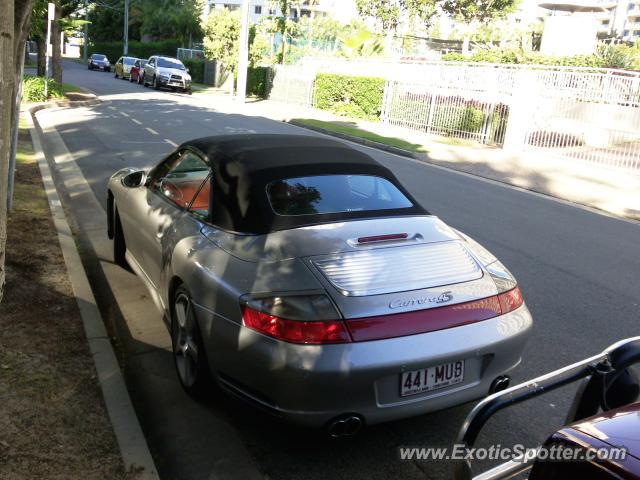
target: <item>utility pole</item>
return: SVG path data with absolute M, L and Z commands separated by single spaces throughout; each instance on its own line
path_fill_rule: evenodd
M 52 3 L 48 3 L 47 27 L 45 49 L 45 79 L 44 92 L 45 98 L 48 98 L 48 90 L 49 68 L 49 47 L 51 39 L 51 23 L 55 17 L 55 5 Z
M 84 26 L 83 57 L 84 62 L 86 65 L 88 58 L 88 15 L 89 3 L 87 0 L 85 3 L 85 22 Z
M 249 20 L 249 6 L 250 0 L 243 0 L 241 11 L 241 27 L 239 41 L 240 42 L 239 47 L 238 72 L 237 81 L 237 94 L 236 98 L 240 103 L 245 103 L 246 99 L 247 72 L 248 68 L 248 54 Z
M 124 23 L 124 32 L 123 36 L 124 42 L 123 55 L 128 55 L 128 34 L 129 12 L 129 0 L 125 0 Z

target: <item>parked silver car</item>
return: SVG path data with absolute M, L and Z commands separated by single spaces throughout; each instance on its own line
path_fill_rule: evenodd
M 151 56 L 144 67 L 144 74 L 143 78 L 144 86 L 152 85 L 156 90 L 163 87 L 191 94 L 191 87 L 192 79 L 183 63 L 179 60 L 174 58 L 163 56 Z
M 452 228 L 420 206 L 390 171 L 368 156 L 339 142 L 310 136 L 266 135 L 238 135 L 204 138 L 184 143 L 149 172 L 126 168 L 112 175 L 108 185 L 108 232 L 113 241 L 115 262 L 128 266 L 144 281 L 170 329 L 178 378 L 188 393 L 201 394 L 212 377 L 226 390 L 285 419 L 312 426 L 327 426 L 332 435 L 352 434 L 361 426 L 424 413 L 475 400 L 509 385 L 507 373 L 518 364 L 533 322 L 514 277 L 495 257 L 475 241 Z

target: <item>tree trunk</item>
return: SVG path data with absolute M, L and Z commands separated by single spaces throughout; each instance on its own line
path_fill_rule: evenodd
M 51 26 L 52 57 L 52 77 L 57 83 L 62 83 L 61 42 L 61 30 L 59 25 L 60 13 L 60 7 L 56 4 L 55 11 L 55 18 Z
M 45 47 L 46 39 L 40 38 L 36 38 L 37 50 L 37 75 L 43 77 L 44 77 L 45 73 L 46 59 L 46 49 Z
M 4 293 L 5 273 L 5 250 L 7 234 L 7 201 L 8 167 L 11 144 L 12 107 L 14 101 L 13 94 L 15 78 L 14 73 L 14 6 L 12 1 L 1 1 L 0 6 L 0 301 Z
M 463 39 L 462 49 L 462 53 L 465 57 L 470 55 L 470 37 L 468 33 L 466 33 Z
M 390 55 L 393 53 L 393 49 L 394 35 L 395 33 L 393 29 L 389 27 L 388 26 L 386 30 L 385 45 L 385 54 Z
M 16 104 L 16 98 L 17 88 L 21 80 L 25 41 L 27 36 L 30 17 L 33 0 L 22 0 L 8 1 L 0 1 L 0 302 L 3 298 L 6 272 L 5 267 L 6 253 L 5 252 L 7 233 L 7 190 L 9 157 L 11 149 L 11 142 Z

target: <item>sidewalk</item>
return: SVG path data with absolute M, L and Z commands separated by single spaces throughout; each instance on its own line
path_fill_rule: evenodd
M 522 188 L 600 210 L 614 215 L 640 221 L 640 176 L 627 171 L 601 167 L 593 164 L 533 152 L 509 153 L 499 148 L 487 146 L 461 140 L 432 136 L 416 131 L 374 122 L 339 117 L 327 111 L 268 100 L 249 99 L 246 105 L 238 105 L 227 92 L 198 92 L 198 99 L 207 98 L 220 111 L 255 116 L 262 116 L 276 120 L 294 123 L 298 125 L 312 123 L 306 127 L 318 130 L 316 121 L 331 122 L 319 131 L 326 132 L 337 129 L 349 131 L 354 128 L 361 130 L 360 135 L 376 134 L 387 138 L 386 142 L 408 151 L 407 156 L 431 163 Z M 341 138 L 351 138 L 341 133 Z M 361 143 L 356 137 L 352 139 Z

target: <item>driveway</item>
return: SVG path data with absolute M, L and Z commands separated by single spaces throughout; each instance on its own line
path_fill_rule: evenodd
M 162 477 L 174 479 L 222 478 L 233 473 L 243 479 L 254 465 L 268 479 L 312 479 L 341 478 L 394 479 L 443 478 L 449 470 L 445 462 L 399 461 L 397 446 L 444 446 L 450 444 L 469 409 L 469 405 L 411 419 L 368 428 L 355 437 L 336 441 L 312 432 L 286 425 L 222 395 L 200 405 L 183 395 L 176 380 L 168 348 L 170 339 L 142 284 L 134 276 L 110 264 L 110 244 L 94 220 L 104 217 L 107 179 L 112 172 L 124 166 L 150 167 L 182 141 L 200 136 L 241 132 L 314 134 L 293 126 L 261 117 L 217 112 L 215 97 L 191 96 L 150 90 L 65 61 L 65 81 L 89 88 L 107 100 L 98 106 L 39 112 L 38 118 L 57 132 L 76 162 L 60 168 L 79 168 L 95 198 L 87 203 L 70 202 L 72 213 L 76 213 L 86 263 L 101 307 L 117 335 L 126 376 L 144 431 Z M 582 209 L 549 198 L 363 147 L 358 146 L 390 168 L 427 209 L 478 240 L 495 253 L 516 274 L 535 321 L 534 334 L 514 375 L 517 382 L 588 356 L 622 338 L 637 335 L 640 312 L 640 226 Z M 574 391 L 569 387 L 515 408 L 492 419 L 479 443 L 534 446 L 563 421 Z M 46 141 L 55 141 L 50 131 Z

